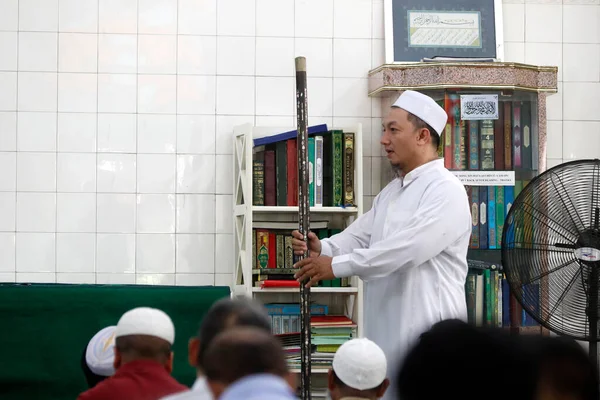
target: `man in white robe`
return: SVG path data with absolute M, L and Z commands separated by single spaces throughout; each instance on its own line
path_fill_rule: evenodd
M 384 399 L 396 399 L 395 378 L 404 356 L 422 333 L 439 321 L 454 318 L 467 320 L 467 312 L 464 286 L 468 270 L 466 257 L 471 233 L 471 214 L 465 187 L 444 165 L 444 160 L 438 158 L 437 149 L 447 121 L 447 113 L 431 97 L 413 91 L 405 91 L 394 104 L 384 120 L 381 142 L 393 167 L 399 175 L 376 196 L 371 209 L 340 233 L 321 241 L 312 233 L 307 237 L 310 256 L 295 265 L 301 270 L 294 276 L 300 281 L 307 279 L 310 286 L 321 280 L 352 276 L 359 276 L 364 282 L 364 308 L 365 336 L 380 346 L 388 359 L 388 375 L 392 381 Z M 295 230 L 293 242 L 295 254 L 302 254 L 307 246 L 299 233 Z

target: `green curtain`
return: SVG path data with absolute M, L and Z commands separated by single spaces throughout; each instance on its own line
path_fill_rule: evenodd
M 130 309 L 141 306 L 159 308 L 171 317 L 175 325 L 174 364 L 173 376 L 184 385 L 191 386 L 195 378 L 195 372 L 187 361 L 187 345 L 189 338 L 196 334 L 199 324 L 212 304 L 219 299 L 230 296 L 230 287 L 188 287 L 125 285 L 72 285 L 50 284 L 0 284 L 0 399 L 6 400 L 53 399 L 60 400 L 75 399 L 87 386 L 80 364 L 83 349 L 94 334 L 103 327 L 116 324 L 123 313 Z

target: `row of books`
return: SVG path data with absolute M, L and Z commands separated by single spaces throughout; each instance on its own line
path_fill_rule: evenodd
M 470 120 L 461 120 L 461 103 L 459 94 L 447 94 L 443 101 L 439 102 L 445 109 L 449 116 L 439 153 L 440 157 L 444 158 L 446 168 L 454 170 L 515 170 L 519 169 L 530 170 L 535 169 L 533 145 L 532 140 L 532 110 L 531 103 L 527 101 L 498 101 L 498 119 Z
M 309 181 L 308 193 L 310 201 L 310 206 L 318 207 L 327 206 L 356 206 L 354 186 L 354 146 L 355 136 L 354 132 L 347 132 L 340 130 L 328 130 L 326 125 L 322 125 L 320 129 L 309 130 L 310 135 L 308 139 Z M 278 139 L 266 141 L 264 145 L 255 145 L 253 149 L 253 197 L 252 201 L 254 206 L 298 206 L 298 156 L 297 139 L 288 135 L 280 135 Z

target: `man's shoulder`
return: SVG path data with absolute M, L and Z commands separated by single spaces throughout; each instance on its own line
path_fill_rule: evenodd
M 119 393 L 122 388 L 123 390 L 123 383 L 118 379 L 110 378 L 98 383 L 96 386 L 80 394 L 77 400 L 90 400 L 111 398 L 115 393 Z

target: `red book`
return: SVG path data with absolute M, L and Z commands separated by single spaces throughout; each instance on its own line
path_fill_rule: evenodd
M 287 206 L 298 206 L 298 166 L 297 143 L 297 138 L 287 140 Z
M 294 280 L 269 280 L 265 281 L 261 281 L 261 288 L 268 288 L 289 287 L 299 287 L 300 283 L 298 281 Z

